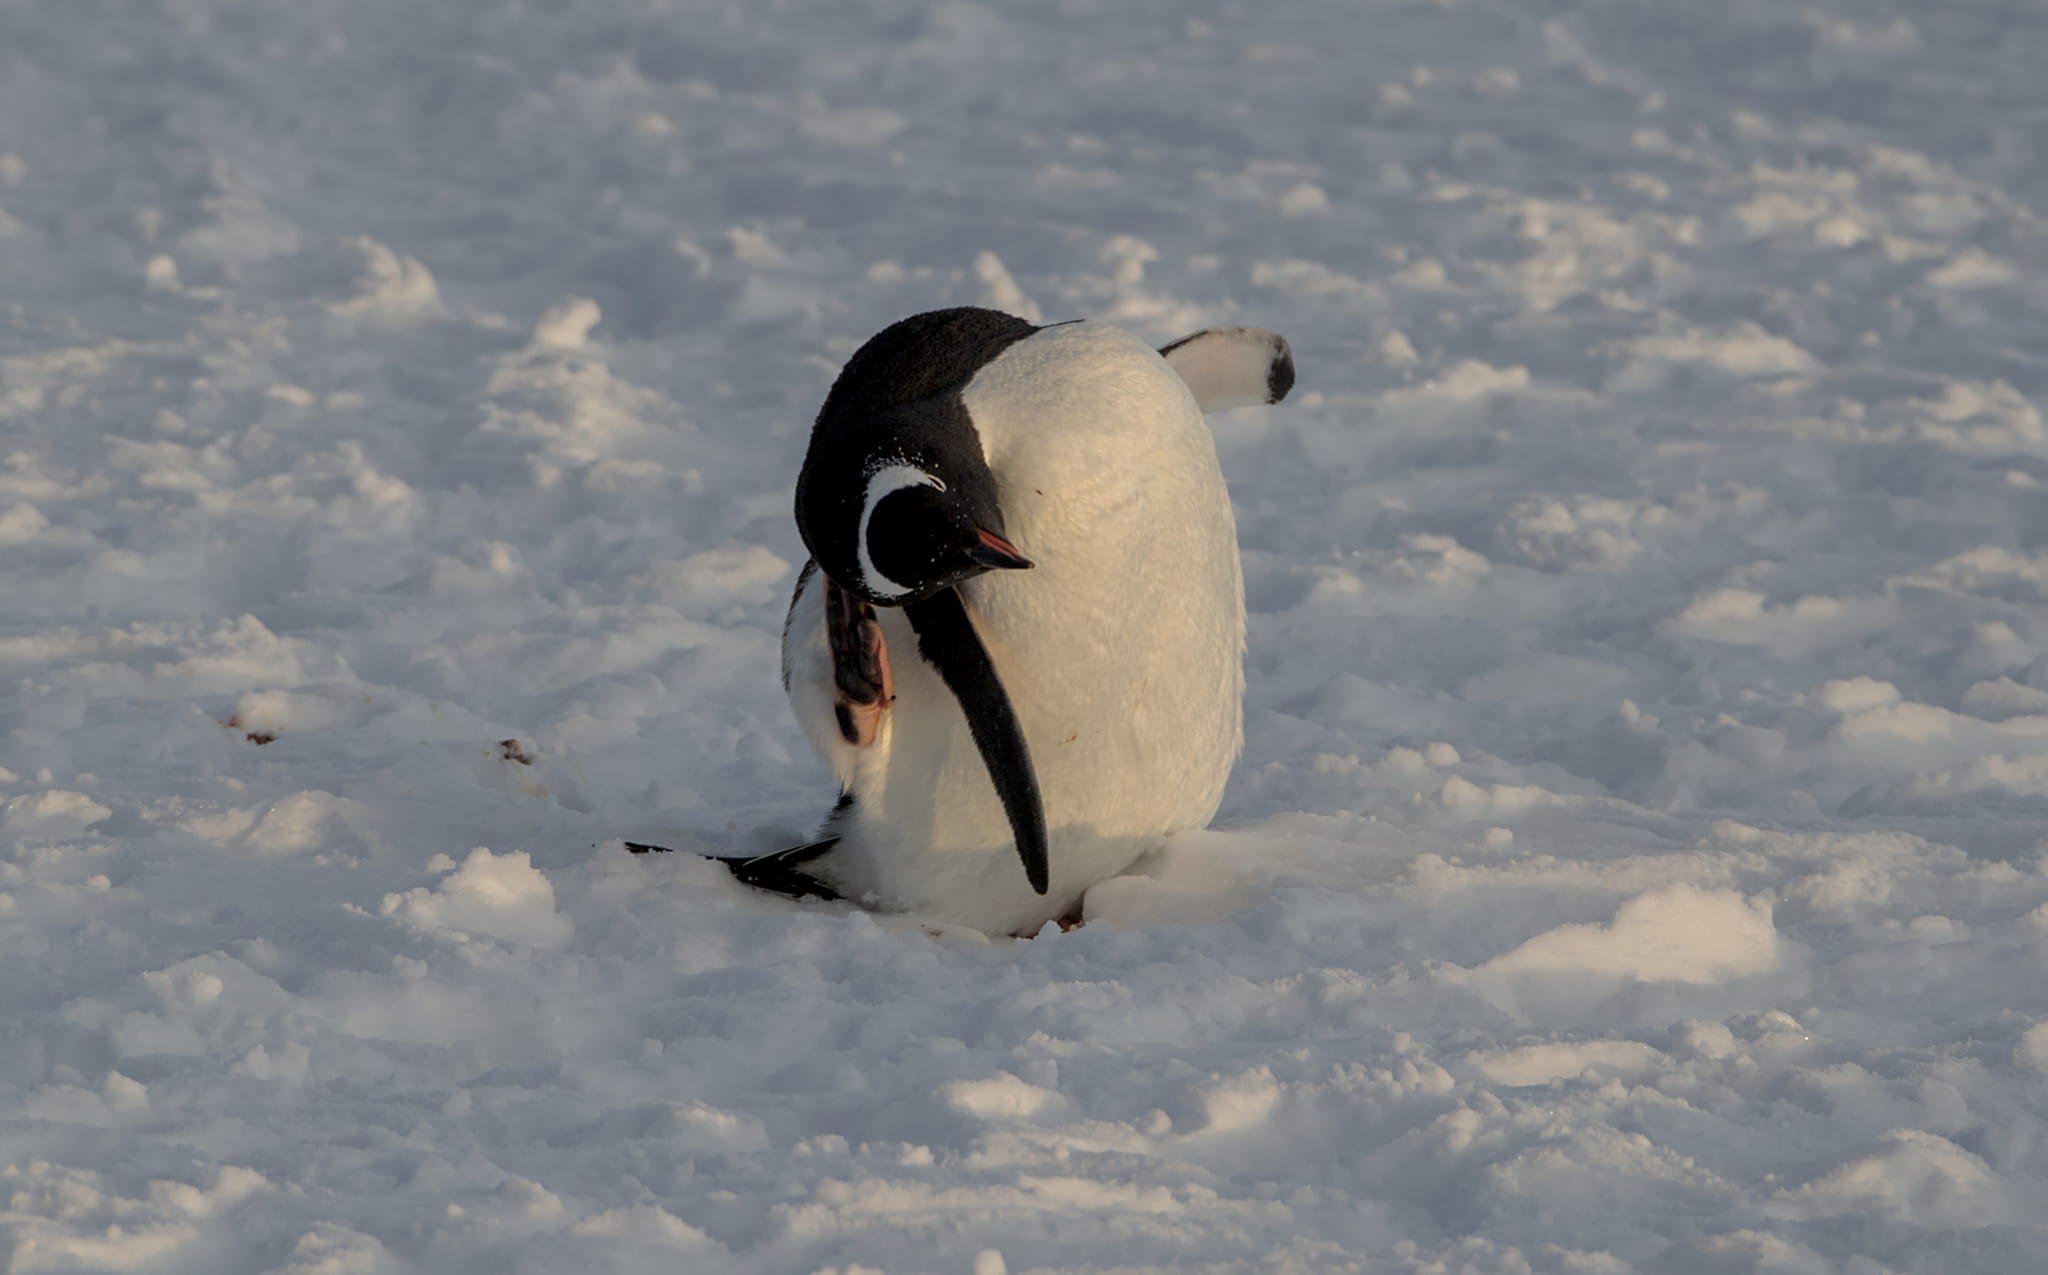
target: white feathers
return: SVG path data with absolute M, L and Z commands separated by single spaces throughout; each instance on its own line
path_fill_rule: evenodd
M 1190 390 L 1154 349 L 1117 328 L 1083 322 L 1047 328 L 1007 348 L 971 379 L 961 394 L 996 482 L 1007 535 L 1031 550 L 1033 570 L 989 572 L 959 587 L 1024 730 L 1041 789 L 1049 834 L 1050 894 L 1036 896 L 1019 865 L 1011 830 L 956 699 L 925 660 L 901 610 L 880 609 L 896 696 L 872 745 L 847 747 L 825 717 L 831 688 L 800 683 L 831 676 L 819 655 L 824 611 L 812 588 L 793 610 L 787 638 L 792 700 L 808 734 L 855 800 L 834 825 L 841 846 L 817 867 L 849 897 L 998 933 L 1028 932 L 1078 909 L 1082 894 L 1179 830 L 1204 825 L 1214 813 L 1240 744 L 1244 607 L 1233 516 L 1206 422 Z M 919 477 L 909 466 L 887 465 L 869 481 L 867 506 Z
M 1204 412 L 1278 402 L 1294 381 L 1291 351 L 1284 337 L 1258 326 L 1205 329 L 1174 342 L 1160 352 L 1187 385 Z
M 925 486 L 944 492 L 947 484 L 935 476 L 908 464 L 898 462 L 883 465 L 870 474 L 866 485 L 857 532 L 858 561 L 868 589 L 878 597 L 903 598 L 914 592 L 914 586 L 902 584 L 887 577 L 877 569 L 870 556 L 868 540 L 869 527 L 877 505 L 887 496 L 910 487 Z

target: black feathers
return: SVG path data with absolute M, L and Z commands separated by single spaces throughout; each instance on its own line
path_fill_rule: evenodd
M 830 885 L 802 871 L 801 867 L 833 849 L 838 843 L 837 836 L 759 856 L 708 856 L 725 866 L 741 884 L 798 899 L 810 897 L 834 902 L 844 897 Z M 623 845 L 631 854 L 673 853 L 670 847 L 627 841 Z
M 839 842 L 835 837 L 760 856 L 750 857 L 720 857 L 718 861 L 724 864 L 738 881 L 749 886 L 799 899 L 809 896 L 833 902 L 843 897 L 835 888 L 801 870 L 802 866 L 832 850 Z
M 1028 322 L 994 310 L 962 307 L 919 314 L 899 321 L 869 339 L 846 363 L 819 412 L 816 430 L 844 428 L 858 419 L 958 388 L 1011 345 L 1039 330 Z
M 1046 823 L 1037 779 L 1023 732 L 1009 698 L 956 591 L 949 589 L 904 610 L 918 636 L 920 655 L 936 669 L 961 706 L 971 734 L 1003 806 L 1029 883 L 1040 896 L 1049 892 L 1049 868 Z
M 1267 379 L 1268 404 L 1279 404 L 1293 388 L 1296 378 L 1295 368 L 1290 349 L 1285 342 L 1280 341 L 1273 361 L 1269 367 Z
M 864 344 L 841 371 L 816 419 L 795 494 L 795 521 L 808 550 L 829 577 L 876 602 L 893 603 L 900 599 L 878 596 L 864 578 L 859 559 L 860 520 L 869 477 L 882 465 L 903 464 L 940 479 L 962 522 L 1002 531 L 993 483 L 982 460 L 980 442 L 960 395 L 968 380 L 1010 346 L 1039 330 L 1023 320 L 987 309 L 957 308 L 913 316 L 890 326 Z

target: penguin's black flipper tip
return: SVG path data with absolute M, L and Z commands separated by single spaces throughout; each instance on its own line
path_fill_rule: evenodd
M 1275 332 L 1273 336 L 1274 348 L 1267 376 L 1267 404 L 1279 404 L 1296 384 L 1296 372 L 1290 345 Z
M 1023 855 L 1024 865 L 1028 881 L 1037 895 L 1044 896 L 1049 892 L 1049 865 L 1041 847 L 1040 853 L 1035 857 L 1027 853 Z
M 1017 834 L 1016 845 L 1027 880 L 1037 895 L 1044 896 L 1049 892 L 1049 854 L 1041 815 L 1035 820 L 1027 820 L 1023 827 L 1014 829 Z
M 751 887 L 797 899 L 814 898 L 829 901 L 840 901 L 844 896 L 832 886 L 801 870 L 801 866 L 821 856 L 835 847 L 839 839 L 835 837 L 759 856 L 716 857 L 740 882 Z

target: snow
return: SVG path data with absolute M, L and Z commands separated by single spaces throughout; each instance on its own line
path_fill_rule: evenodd
M 0 1254 L 10 1272 L 1066 1271 L 2019 1272 L 2048 1267 L 2048 272 L 2048 25 L 2026 7 L 1888 0 L 1685 6 L 1631 0 L 740 4 L 573 0 L 16 0 L 0 4 L 0 1159 Z M 1210 324 L 1270 326 L 1292 342 L 1301 380 L 1287 404 L 1212 418 L 1239 519 L 1251 616 L 1246 748 L 1219 817 L 1089 898 L 1086 926 L 1022 941 L 750 893 L 695 855 L 629 856 L 622 838 L 717 852 L 775 849 L 807 834 L 832 795 L 778 688 L 776 638 L 801 553 L 788 505 L 810 418 L 846 355 L 896 317 L 968 302 L 1119 323 L 1157 344 Z

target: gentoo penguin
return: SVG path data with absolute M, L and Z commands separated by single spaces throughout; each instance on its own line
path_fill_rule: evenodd
M 1233 515 L 1202 409 L 1280 401 L 1295 375 L 1286 341 L 1260 328 L 1208 329 L 1156 350 L 1119 328 L 1086 321 L 1039 326 L 991 309 L 955 308 L 905 318 L 872 338 L 847 363 L 819 411 L 796 490 L 795 521 L 813 560 L 802 569 L 783 633 L 783 679 L 797 717 L 842 790 L 815 843 L 730 864 L 742 881 L 790 894 L 837 897 L 997 933 L 1024 933 L 1079 913 L 1083 892 L 1126 868 L 1170 832 L 1204 825 L 1214 814 L 1241 743 L 1245 608 Z

